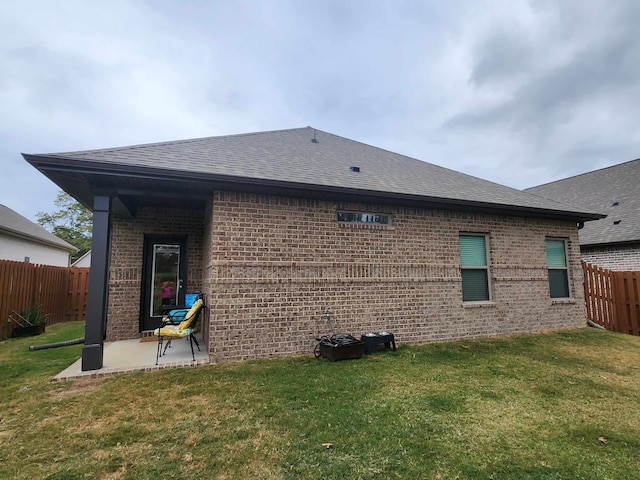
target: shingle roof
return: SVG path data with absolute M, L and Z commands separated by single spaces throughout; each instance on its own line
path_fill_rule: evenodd
M 48 161 L 76 161 L 111 169 L 150 169 L 156 171 L 188 173 L 201 178 L 214 177 L 242 178 L 254 182 L 278 182 L 305 188 L 341 188 L 356 192 L 376 192 L 391 195 L 397 194 L 421 198 L 515 207 L 540 211 L 565 212 L 577 217 L 597 218 L 597 214 L 494 183 L 315 129 L 311 127 L 195 139 L 106 149 L 25 156 L 34 165 L 39 157 L 46 157 Z M 351 167 L 359 167 L 359 172 L 352 171 Z
M 624 163 L 527 189 L 526 191 L 539 195 L 574 205 L 580 208 L 599 211 L 608 214 L 607 218 L 585 224 L 585 228 L 580 231 L 580 244 L 585 245 L 630 242 L 640 241 L 640 159 Z
M 32 222 L 6 206 L 0 204 L 0 232 L 14 236 L 25 238 L 72 252 L 78 249 L 49 232 L 39 225 Z

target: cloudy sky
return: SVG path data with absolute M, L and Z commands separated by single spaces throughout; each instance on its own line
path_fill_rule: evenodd
M 34 221 L 37 211 L 53 212 L 57 187 L 23 160 L 20 154 L 91 149 L 198 137 L 310 126 L 517 188 L 524 188 L 640 157 L 640 42 L 636 33 L 640 18 L 640 1 L 546 0 L 535 1 L 497 0 L 342 0 L 260 0 L 20 1 L 0 0 L 0 165 L 2 169 L 0 202 Z

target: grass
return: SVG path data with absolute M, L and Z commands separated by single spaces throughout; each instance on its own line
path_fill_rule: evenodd
M 80 356 L 80 346 L 28 353 L 27 345 L 74 338 L 83 335 L 79 323 L 49 327 L 44 336 L 0 342 L 0 399 L 3 406 L 0 425 L 0 478 L 209 479 L 357 479 L 361 478 L 508 479 L 636 479 L 640 470 L 640 338 L 587 329 L 544 334 L 402 347 L 396 352 L 377 352 L 362 359 L 332 363 L 309 356 L 122 375 L 105 379 L 53 382 L 49 379 Z

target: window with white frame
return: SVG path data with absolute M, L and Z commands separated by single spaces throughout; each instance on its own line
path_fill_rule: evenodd
M 566 240 L 560 239 L 547 238 L 545 241 L 547 266 L 548 270 L 550 298 L 567 298 L 570 296 L 569 285 L 569 280 L 566 249 Z
M 462 282 L 462 294 L 464 302 L 486 301 L 490 300 L 489 276 L 489 272 L 486 235 L 480 234 L 460 234 L 459 238 L 460 258 L 460 263 Z

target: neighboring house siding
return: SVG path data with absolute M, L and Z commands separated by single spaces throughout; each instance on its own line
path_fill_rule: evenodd
M 188 276 L 187 291 L 200 290 L 202 285 L 203 244 L 202 240 L 204 212 L 200 210 L 187 210 L 152 208 L 139 208 L 135 219 L 113 218 L 111 242 L 111 260 L 109 276 L 109 286 L 107 336 L 108 341 L 136 338 L 139 334 L 140 301 L 142 276 L 144 234 L 165 235 L 188 235 Z
M 585 319 L 578 235 L 575 223 L 411 208 L 357 204 L 222 192 L 216 194 L 205 221 L 205 262 L 203 270 L 204 289 L 210 299 L 209 352 L 212 362 L 311 353 L 317 336 L 330 333 L 323 313 L 329 308 L 338 331 L 358 335 L 370 331 L 391 330 L 401 344 L 538 331 L 582 325 Z M 492 303 L 463 305 L 459 260 L 459 235 L 462 231 L 488 234 Z M 572 299 L 551 302 L 545 256 L 546 237 L 566 238 Z M 336 213 L 338 209 L 391 214 L 393 219 L 391 227 L 337 224 Z
M 91 251 L 89 251 L 86 253 L 72 264 L 73 267 L 83 267 L 90 268 L 91 264 Z
M 0 259 L 24 262 L 26 257 L 29 257 L 28 263 L 67 267 L 69 266 L 69 252 L 63 250 L 27 240 L 0 234 Z
M 581 247 L 583 260 L 588 263 L 612 270 L 619 271 L 640 271 L 640 243 L 637 244 L 624 246 L 585 246 Z

